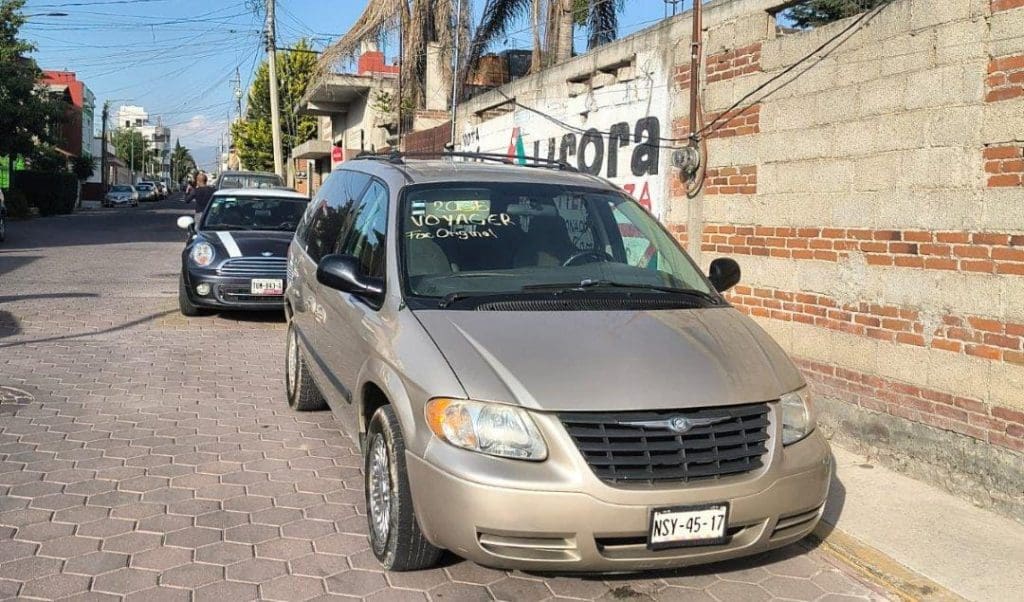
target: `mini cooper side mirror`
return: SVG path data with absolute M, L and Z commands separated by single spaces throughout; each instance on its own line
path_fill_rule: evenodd
M 740 281 L 741 275 L 741 270 L 739 264 L 732 258 L 723 257 L 716 259 L 711 263 L 709 271 L 709 279 L 718 292 L 725 292 L 734 286 Z
M 376 303 L 383 299 L 384 289 L 383 279 L 369 277 L 361 274 L 358 258 L 348 255 L 331 254 L 321 258 L 317 268 L 317 280 L 322 284 L 333 289 L 363 297 Z
M 194 227 L 195 219 L 191 216 L 182 216 L 177 219 L 177 223 L 178 227 L 184 230 L 190 231 Z

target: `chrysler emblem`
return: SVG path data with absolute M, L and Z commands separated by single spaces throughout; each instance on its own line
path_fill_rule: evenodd
M 697 427 L 709 426 L 730 420 L 729 416 L 698 418 L 689 418 L 682 416 L 675 416 L 665 419 L 645 421 L 621 421 L 617 423 L 621 426 L 629 426 L 643 428 L 661 429 L 668 430 L 680 434 L 684 434 Z
M 273 256 L 273 253 L 268 251 L 265 251 L 260 254 L 264 257 L 269 257 Z

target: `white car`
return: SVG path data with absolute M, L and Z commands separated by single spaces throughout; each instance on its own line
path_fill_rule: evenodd
M 132 185 L 113 185 L 105 196 L 101 206 L 108 207 L 112 207 L 126 205 L 137 207 L 139 203 L 139 193 Z

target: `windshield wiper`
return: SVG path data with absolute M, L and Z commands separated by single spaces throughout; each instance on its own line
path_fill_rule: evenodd
M 438 307 L 443 309 L 448 307 L 458 301 L 476 296 L 480 296 L 480 294 L 461 292 L 453 292 L 444 296 L 438 303 Z
M 545 290 L 564 291 L 581 290 L 589 288 L 609 287 L 614 288 L 627 288 L 668 293 L 695 297 L 713 304 L 720 304 L 718 297 L 707 292 L 696 289 L 672 287 L 639 283 L 625 283 L 600 279 L 585 279 L 578 283 L 561 283 L 528 285 L 523 287 L 522 291 Z

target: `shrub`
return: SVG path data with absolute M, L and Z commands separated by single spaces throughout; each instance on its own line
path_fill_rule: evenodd
M 30 206 L 24 193 L 20 190 L 12 189 L 7 192 L 5 196 L 5 202 L 9 216 L 13 219 L 24 219 L 30 217 Z
M 27 199 L 29 204 L 38 208 L 40 215 L 45 216 L 71 213 L 75 206 L 77 198 L 78 182 L 73 174 L 65 172 L 58 173 L 35 171 L 18 171 L 15 176 L 14 189 L 22 192 Z

